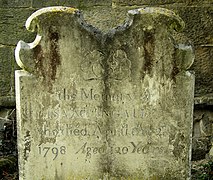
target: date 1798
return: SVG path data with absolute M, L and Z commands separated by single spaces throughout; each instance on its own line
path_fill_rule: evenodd
M 40 147 L 42 146 L 38 146 L 38 148 L 39 154 L 43 156 L 43 157 L 47 157 L 49 154 L 53 155 L 53 160 L 54 160 L 60 155 L 65 155 L 66 153 L 66 147 L 64 146 L 56 147 L 55 145 L 54 147 L 46 146 Z

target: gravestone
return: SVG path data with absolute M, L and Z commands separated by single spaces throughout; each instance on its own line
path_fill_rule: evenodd
M 176 43 L 172 35 L 174 31 L 181 30 L 184 26 L 183 20 L 171 11 L 163 8 L 145 8 L 128 11 L 128 18 L 124 24 L 103 34 L 101 31 L 85 22 L 80 11 L 67 7 L 49 7 L 37 11 L 30 16 L 26 23 L 27 30 L 38 33 L 33 43 L 19 42 L 16 48 L 16 61 L 23 70 L 16 71 L 16 92 L 19 160 L 19 173 L 20 179 L 58 179 L 62 180 L 101 179 L 185 179 L 190 178 L 190 163 L 194 81 L 194 75 L 188 71 L 193 62 L 193 52 L 191 46 Z

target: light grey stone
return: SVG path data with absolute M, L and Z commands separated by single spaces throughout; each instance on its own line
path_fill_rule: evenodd
M 171 11 L 161 8 L 147 8 L 129 11 L 129 18 L 124 25 L 120 26 L 105 33 L 85 23 L 78 10 L 64 7 L 52 7 L 39 10 L 29 17 L 26 24 L 28 30 L 37 32 L 37 37 L 33 43 L 28 44 L 20 40 L 16 48 L 16 61 L 23 70 L 16 71 L 16 92 L 20 179 L 77 179 L 168 179 L 190 179 L 191 144 L 193 107 L 194 75 L 188 71 L 194 59 L 191 46 L 177 45 L 171 35 L 171 31 L 182 29 L 185 23 Z

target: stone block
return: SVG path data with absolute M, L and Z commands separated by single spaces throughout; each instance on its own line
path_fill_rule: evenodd
M 208 153 L 211 157 L 210 150 L 212 145 L 213 133 L 213 112 L 211 106 L 206 106 L 205 108 L 200 105 L 196 105 L 195 108 L 194 114 L 193 133 L 193 137 L 192 156 L 192 160 L 196 161 L 199 160 L 205 159 L 208 155 Z
M 165 5 L 174 4 L 183 3 L 187 5 L 197 4 L 201 5 L 205 4 L 212 3 L 212 0 L 112 0 L 113 4 L 117 6 L 131 6 L 135 5 L 139 6 L 144 5 L 154 6 L 161 5 Z
M 14 74 L 14 70 L 19 68 L 17 66 L 17 65 L 15 62 L 14 53 L 14 49 L 13 47 L 5 46 L 1 46 L 0 49 L 0 107 L 14 107 L 15 105 L 15 98 L 14 79 L 15 81 Z
M 179 3 L 186 2 L 183 0 L 112 0 L 113 4 L 117 6 L 131 6 L 135 5 L 139 6 L 144 5 L 160 5 L 164 4 Z
M 40 0 L 32 0 L 32 7 L 35 8 L 47 7 L 52 6 L 63 5 L 63 0 L 62 1 L 56 0 L 50 0 L 46 1 Z M 77 4 L 75 3 L 79 1 L 74 0 L 71 0 L 70 2 L 74 4 Z
M 111 6 L 112 2 L 111 0 L 81 0 L 80 3 L 81 1 L 80 5 L 81 7 L 85 7 L 98 6 Z
M 130 10 L 131 8 L 122 8 L 100 7 L 93 7 L 95 8 L 84 9 L 82 10 L 85 21 L 95 27 L 106 33 L 107 32 L 111 29 L 115 28 L 118 26 L 123 24 L 127 17 L 127 15 L 128 9 Z
M 22 7 L 30 7 L 31 5 L 31 0 L 1 0 L 0 3 L 0 7 L 2 8 L 6 8 L 10 7 L 8 8 L 12 7 L 15 8 L 19 7 L 17 8 Z
M 212 47 L 208 47 L 198 46 L 196 47 L 195 48 L 195 61 L 192 67 L 193 71 L 195 71 L 196 75 L 195 86 L 195 96 L 202 96 L 210 94 L 213 94 L 213 60 L 212 62 L 213 49 Z
M 32 6 L 35 8 L 38 8 L 52 6 L 64 6 L 81 8 L 95 6 L 110 6 L 111 4 L 111 0 L 51 0 L 47 1 L 39 0 L 33 0 Z
M 25 30 L 25 24 L 26 18 L 35 10 L 31 9 L 19 8 L 18 9 L 8 8 L 2 8 L 4 9 L 0 9 L 0 36 L 1 36 L 0 40 L 0 44 L 9 45 L 13 45 L 15 46 L 20 38 L 26 40 L 24 41 L 29 42 L 33 40 L 35 35 L 32 33 L 27 33 Z
M 16 62 L 15 64 L 14 51 L 14 47 L 2 46 L 0 48 L 0 107 L 14 107 L 15 105 L 15 98 L 14 79 L 15 81 L 14 74 L 14 70 L 17 69 L 18 69 Z
M 195 46 L 200 45 L 213 44 L 212 28 L 213 26 L 213 17 L 212 13 L 213 11 L 213 7 L 212 5 L 206 6 L 180 6 L 175 6 L 171 7 L 171 9 L 179 14 L 180 16 L 184 21 L 186 25 L 186 26 L 183 32 L 186 34 L 186 35 L 191 41 Z
M 20 40 L 16 48 L 16 61 L 23 70 L 16 71 L 16 93 L 20 175 L 19 179 L 58 179 L 62 180 L 99 179 L 188 179 L 190 175 L 190 170 L 192 123 L 194 80 L 194 75 L 188 71 L 194 60 L 194 55 L 191 46 L 175 43 L 171 37 L 171 31 L 180 30 L 184 24 L 181 18 L 169 10 L 161 8 L 146 8 L 129 11 L 129 18 L 126 23 L 105 33 L 85 22 L 78 10 L 71 8 L 43 8 L 32 15 L 27 19 L 27 29 L 38 33 L 34 42 L 29 44 Z
M 11 87 L 12 75 L 15 72 L 11 71 L 13 70 L 12 65 L 12 61 L 14 61 L 14 58 L 12 48 L 2 46 L 4 47 L 0 47 L 0 96 L 8 96 L 6 95 L 10 94 Z

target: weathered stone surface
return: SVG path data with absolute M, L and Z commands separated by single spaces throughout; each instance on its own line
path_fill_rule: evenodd
M 0 46 L 0 58 L 1 56 L 0 63 L 0 98 L 1 96 L 5 96 L 9 94 L 10 94 L 11 87 L 11 83 L 12 79 L 11 76 L 13 73 L 12 64 L 12 60 L 14 63 L 13 51 L 12 53 L 12 48 L 8 47 L 6 47 L 2 46 L 1 48 Z
M 3 8 L 14 7 L 30 7 L 31 5 L 31 0 L 1 0 L 0 3 L 0 8 L 5 7 Z
M 168 4 L 173 3 L 180 3 L 184 1 L 182 0 L 128 0 L 130 1 L 124 0 L 112 0 L 113 4 L 117 6 L 126 6 L 139 5 L 137 6 L 144 5 L 151 5 L 149 6 L 154 5 L 166 4 L 170 3 Z
M 207 95 L 195 97 L 195 105 L 199 105 L 199 104 L 203 106 L 208 106 L 206 107 L 213 105 L 213 94 L 207 94 Z
M 84 8 L 82 7 L 99 6 L 111 6 L 111 0 L 59 0 L 61 1 L 57 0 L 50 0 L 46 1 L 40 0 L 33 0 L 32 2 L 32 6 L 36 8 L 39 8 L 49 6 L 54 6 L 58 5 L 69 6 L 76 7 L 80 8 L 78 7 Z
M 18 41 L 18 39 L 22 39 L 26 41 L 27 42 L 31 42 L 34 38 L 35 35 L 32 33 L 28 33 L 26 32 L 24 27 L 24 23 L 26 19 L 34 11 L 33 9 L 17 8 L 19 9 L 10 8 L 6 8 L 4 9 L 0 9 L 0 32 L 1 36 L 0 40 L 0 44 L 9 45 L 16 45 Z
M 205 107 L 205 109 L 200 107 L 201 106 L 195 106 L 194 118 L 193 129 L 193 137 L 192 160 L 198 160 L 205 159 L 205 158 L 208 154 L 210 151 L 213 141 L 212 142 L 213 136 L 213 115 L 212 106 Z
M 201 4 L 206 3 L 213 2 L 212 0 L 112 0 L 112 2 L 116 5 L 126 5 L 124 6 L 136 5 L 140 6 L 141 5 L 161 5 L 177 3 L 185 3 L 189 5 L 195 3 L 203 3 Z
M 46 6 L 54 6 L 59 5 L 59 1 L 57 0 L 50 0 L 46 1 L 40 0 L 32 0 L 32 7 L 37 8 L 45 7 Z M 71 0 L 71 4 L 72 2 L 74 7 L 78 1 L 76 0 Z M 63 3 L 63 0 L 62 1 Z
M 82 0 L 80 4 L 80 7 L 84 7 L 97 6 L 111 6 L 112 4 L 112 0 Z
M 191 6 L 187 6 L 186 0 L 181 4 L 169 2 L 172 3 L 163 6 L 169 8 L 174 11 L 182 17 L 186 24 L 185 35 L 189 37 L 191 42 L 196 45 L 204 45 L 213 43 L 212 32 L 212 26 L 213 28 L 212 19 L 212 5 L 210 4 L 212 0 L 208 1 L 202 1 L 202 3 L 196 3 L 200 1 L 190 1 L 195 4 Z M 72 6 L 81 7 L 85 7 L 83 11 L 85 15 L 85 19 L 90 23 L 94 24 L 96 27 L 100 28 L 106 32 L 109 28 L 115 27 L 123 22 L 127 9 L 135 8 L 131 6 L 122 6 L 123 9 L 115 8 L 111 9 L 109 1 L 88 1 L 88 3 L 81 1 L 68 0 L 56 1 L 47 0 L 43 1 L 39 1 L 35 0 L 34 5 L 35 8 L 39 7 L 48 6 L 54 5 L 54 3 L 60 5 Z M 6 9 L 0 8 L 0 44 L 9 44 L 15 45 L 19 39 L 23 39 L 26 42 L 31 42 L 35 36 L 31 33 L 27 33 L 24 28 L 24 20 L 35 10 L 26 8 L 10 8 Z M 196 81 L 195 92 L 196 96 L 202 96 L 208 93 L 213 93 L 212 86 L 212 75 L 208 76 L 206 72 L 208 71 L 208 74 L 212 72 L 211 68 L 213 65 L 207 66 L 211 62 L 209 59 L 212 53 L 212 47 L 205 47 L 205 49 L 209 48 L 208 53 L 205 57 L 199 58 L 203 53 L 202 47 L 197 46 L 195 51 L 196 55 L 195 63 L 196 65 L 193 70 L 195 70 L 196 76 Z M 11 0 L 2 0 L 0 7 L 27 7 L 29 4 L 29 0 L 21 0 L 17 1 Z M 99 3 L 101 7 L 97 6 L 90 8 L 86 8 L 89 6 L 89 2 L 91 2 L 91 5 Z M 161 5 L 164 1 L 152 1 L 156 5 Z M 149 4 L 151 1 L 144 1 L 144 3 Z M 203 66 L 205 66 L 205 71 L 203 72 L 199 69 L 203 70 Z M 202 63 L 202 67 L 200 69 L 200 63 Z M 126 4 L 130 2 L 132 1 L 126 1 Z M 14 89 L 13 85 L 10 87 Z M 207 50 L 204 51 L 207 53 Z M 118 2 L 122 3 L 121 1 Z
M 133 9 L 129 7 L 127 8 L 115 8 L 107 7 L 103 8 L 103 7 L 98 6 L 96 7 L 95 7 L 87 9 L 87 8 L 82 10 L 85 21 L 90 24 L 96 27 L 102 31 L 106 33 L 107 32 L 111 29 L 123 24 L 126 19 L 127 11 Z
M 212 6 L 202 7 L 178 6 L 173 5 L 169 6 L 169 5 L 165 6 L 176 12 L 182 17 L 186 24 L 186 29 L 182 32 L 185 34 L 178 34 L 174 37 L 176 41 L 195 45 L 195 62 L 193 65 L 192 70 L 195 71 L 196 76 L 195 95 L 198 96 L 204 96 L 210 93 L 213 93 L 213 74 L 212 76 L 213 61 L 211 60 L 213 47 L 210 45 L 213 44 L 212 39 L 213 41 L 212 32 L 213 23 L 212 16 Z M 126 6 L 128 7 L 118 7 L 113 9 L 109 8 L 104 8 L 98 7 L 88 10 L 84 9 L 84 16 L 86 21 L 102 30 L 102 31 L 107 32 L 111 28 L 115 27 L 120 24 L 126 19 L 125 15 L 127 10 L 134 7 Z
M 14 48 L 6 46 L 1 46 L 0 49 L 0 107 L 8 107 L 15 106 L 15 100 L 14 79 L 15 60 L 14 57 Z
M 213 63 L 212 59 L 213 53 L 213 47 L 200 47 L 200 46 L 195 48 L 195 52 L 196 58 L 194 63 L 192 67 L 196 74 L 195 89 L 195 96 L 200 97 L 200 99 L 204 96 L 209 97 L 209 99 L 213 98 Z
M 213 21 L 213 6 L 204 6 L 198 7 L 194 6 L 190 7 L 186 6 L 182 6 L 178 7 L 179 6 L 174 6 L 170 8 L 172 9 L 179 14 L 186 24 L 186 29 L 185 27 L 184 32 L 194 45 L 200 45 L 213 44 L 213 37 L 212 33 Z
M 27 44 L 21 40 L 18 44 L 16 50 L 16 61 L 24 70 L 16 71 L 16 94 L 17 102 L 18 134 L 20 173 L 20 179 L 170 179 L 187 179 L 190 175 L 190 162 L 194 79 L 194 75 L 187 71 L 193 61 L 193 53 L 191 47 L 176 43 L 171 37 L 171 31 L 181 29 L 184 24 L 180 18 L 171 11 L 160 8 L 148 8 L 136 10 L 129 12 L 129 19 L 124 25 L 111 30 L 105 34 L 84 22 L 79 11 L 75 9 L 62 7 L 53 7 L 40 10 L 29 17 L 26 24 L 28 30 L 37 32 L 37 37 L 33 43 Z
M 10 95 L 6 96 L 4 96 L 0 97 L 0 107 L 14 107 L 16 105 L 15 102 L 15 97 L 13 91 L 12 93 L 10 92 L 9 91 Z

